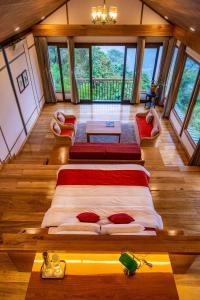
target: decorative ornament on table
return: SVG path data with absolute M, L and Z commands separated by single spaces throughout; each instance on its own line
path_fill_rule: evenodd
M 44 261 L 41 268 L 40 275 L 41 273 L 41 278 L 46 279 L 63 279 L 65 275 L 66 265 L 65 261 L 64 260 L 60 260 L 59 256 L 57 254 L 53 254 L 51 260 L 48 251 L 44 251 L 46 252 L 43 252 L 43 257 Z
M 122 252 L 120 257 L 119 260 L 124 267 L 125 265 L 124 274 L 127 276 L 132 276 L 136 274 L 137 269 L 139 269 L 144 265 L 146 265 L 151 268 L 153 267 L 153 265 L 145 260 L 146 259 L 141 259 L 137 257 L 132 253 L 128 252 Z

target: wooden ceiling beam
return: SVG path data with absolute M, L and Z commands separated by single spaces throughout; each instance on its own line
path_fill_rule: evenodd
M 166 36 L 173 36 L 173 26 L 169 24 L 149 25 L 59 25 L 43 24 L 39 24 L 32 27 L 34 36 L 94 36 L 154 36 L 152 37 L 159 36 L 159 37 Z
M 176 26 L 175 25 L 173 34 L 176 39 L 181 41 L 184 44 L 192 49 L 198 53 L 200 53 L 200 36 L 197 34 L 196 34 L 193 32 L 185 30 L 182 28 L 178 26 Z

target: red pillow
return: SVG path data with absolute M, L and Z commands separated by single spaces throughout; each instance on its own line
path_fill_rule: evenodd
M 100 219 L 99 215 L 96 214 L 92 212 L 83 212 L 76 216 L 79 220 L 81 222 L 95 223 L 99 221 Z
M 108 217 L 109 221 L 115 224 L 128 224 L 134 221 L 135 221 L 131 216 L 125 213 L 117 213 L 119 214 L 114 214 Z

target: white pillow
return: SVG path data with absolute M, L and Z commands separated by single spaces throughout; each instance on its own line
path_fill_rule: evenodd
M 57 115 L 57 119 L 62 123 L 65 123 L 65 118 L 62 113 L 58 113 Z
M 49 228 L 48 234 L 76 234 L 76 235 L 80 234 L 85 235 L 83 234 L 88 235 L 98 235 L 98 233 L 97 232 L 89 231 L 63 231 L 55 230 L 58 228 L 51 227 L 53 228 Z
M 114 233 L 110 235 L 132 235 L 130 236 L 134 235 L 149 236 L 155 236 L 157 235 L 155 231 L 143 231 L 139 232 L 125 233 Z
M 148 123 L 152 123 L 154 118 L 154 117 L 151 111 L 149 111 L 146 116 L 146 122 Z
M 53 228 L 54 233 L 65 231 L 82 231 L 86 232 L 91 231 L 96 233 L 100 233 L 100 225 L 99 225 L 95 223 L 83 223 L 79 222 L 77 223 L 66 223 L 62 224 L 59 226 L 55 228 Z
M 54 131 L 58 134 L 62 133 L 61 132 L 61 130 L 58 124 L 56 123 L 54 123 L 53 126 Z
M 128 224 L 114 224 L 102 225 L 101 228 L 101 234 L 106 234 L 123 233 L 127 233 L 140 232 L 144 231 L 145 228 L 142 225 L 134 223 L 135 224 L 130 223 Z

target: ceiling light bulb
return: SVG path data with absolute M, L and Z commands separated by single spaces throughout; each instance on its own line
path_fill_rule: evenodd
M 15 31 L 19 31 L 20 27 L 17 27 L 13 30 Z
M 193 32 L 195 32 L 195 28 L 191 27 L 190 26 L 190 30 Z
M 168 20 L 168 16 L 164 16 L 164 18 Z
M 41 20 L 44 20 L 45 18 L 45 16 L 43 16 L 42 15 Z

